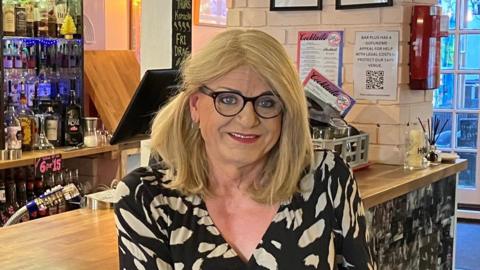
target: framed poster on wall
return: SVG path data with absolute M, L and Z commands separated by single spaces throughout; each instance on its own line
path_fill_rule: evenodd
M 194 16 L 194 25 L 204 25 L 222 27 L 226 27 L 227 23 L 227 0 L 193 0 Z
M 270 0 L 270 10 L 273 11 L 282 11 L 303 10 L 321 10 L 322 8 L 322 0 Z
M 382 7 L 389 6 L 393 6 L 393 0 L 336 0 L 336 9 L 350 9 L 365 8 Z

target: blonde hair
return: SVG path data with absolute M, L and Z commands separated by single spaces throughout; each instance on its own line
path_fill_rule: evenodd
M 244 30 L 236 29 L 220 33 L 206 46 L 193 56 L 189 56 L 184 62 L 181 69 L 182 79 L 181 91 L 165 106 L 159 111 L 153 121 L 151 133 L 151 142 L 152 152 L 158 154 L 174 172 L 173 181 L 168 185 L 186 195 L 196 194 L 202 196 L 210 194 L 208 164 L 205 151 L 205 145 L 198 128 L 194 128 L 189 109 L 189 97 L 206 83 L 219 78 L 238 67 L 245 66 L 252 68 L 271 86 L 284 103 L 281 134 L 278 142 L 270 151 L 262 176 L 266 180 L 260 187 L 253 185 L 249 190 L 249 194 L 255 201 L 263 203 L 273 203 L 286 200 L 299 190 L 299 180 L 313 165 L 313 146 L 310 138 L 307 106 L 302 86 L 295 68 L 282 45 L 266 33 L 256 30 Z

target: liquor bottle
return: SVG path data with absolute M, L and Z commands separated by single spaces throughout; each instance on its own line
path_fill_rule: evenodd
M 29 37 L 34 37 L 34 7 L 33 3 L 29 0 L 25 0 L 23 5 L 24 5 L 26 13 L 26 36 Z
M 58 91 L 55 97 L 54 102 L 54 110 L 60 117 L 60 119 L 65 119 L 65 107 L 63 103 L 63 98 L 60 92 Z M 60 145 L 65 145 L 65 121 L 60 121 L 60 126 L 61 124 L 60 131 L 61 136 L 60 141 Z M 58 86 L 58 81 L 57 84 Z
M 36 198 L 35 191 L 35 184 L 34 171 L 34 167 L 32 166 L 26 166 L 26 175 L 27 197 L 27 201 L 30 201 Z
M 42 175 L 36 175 L 38 176 L 34 176 L 34 192 L 36 197 L 37 197 L 41 196 L 44 192 L 45 191 L 44 184 L 44 176 Z
M 26 12 L 26 10 L 25 6 L 18 4 L 16 5 L 15 6 L 15 35 L 18 36 L 26 36 L 27 32 Z
M 6 44 L 6 48 L 4 48 L 4 59 L 3 64 L 4 62 L 4 67 L 5 69 L 9 69 L 13 68 L 13 58 L 12 54 L 11 45 L 10 43 L 5 42 Z
M 16 185 L 14 179 L 14 173 L 9 170 L 7 170 L 11 172 L 9 172 L 8 176 L 6 176 L 6 215 L 7 219 L 11 217 L 16 211 L 19 207 L 17 200 Z
M 67 5 L 65 0 L 57 0 L 56 2 L 55 13 L 57 21 L 57 37 L 61 37 L 60 31 L 65 17 L 67 14 Z
M 53 38 L 57 37 L 57 20 L 55 12 L 55 0 L 47 0 L 47 4 L 48 22 L 48 36 Z
M 22 127 L 22 150 L 29 151 L 33 150 L 33 146 L 35 142 L 36 130 L 36 123 L 35 118 L 33 113 L 27 105 L 27 98 L 24 90 L 20 95 L 20 105 L 18 111 L 18 117 Z
M 0 173 L 0 227 L 4 226 L 3 225 L 7 220 L 7 219 L 4 215 L 6 208 L 6 194 L 5 177 L 5 173 L 3 169 Z
M 5 120 L 4 124 L 5 128 L 5 137 L 6 146 L 8 150 L 21 150 L 22 146 L 22 134 L 21 125 L 16 113 L 15 108 L 13 104 L 11 96 L 9 96 L 7 103 L 7 110 L 5 113 Z
M 4 2 L 3 7 L 3 34 L 6 36 L 14 36 L 15 34 L 15 4 L 13 0 L 8 0 Z
M 15 171 L 15 180 L 17 191 L 17 200 L 19 208 L 22 207 L 27 204 L 27 199 L 26 178 L 25 173 L 23 169 L 24 168 L 17 168 Z M 21 218 L 21 221 L 24 222 L 29 220 L 29 215 L 28 213 L 24 213 Z
M 22 58 L 22 49 L 20 45 L 21 44 L 15 44 L 14 47 L 14 53 L 15 57 L 14 62 L 14 68 L 19 69 L 23 69 L 24 65 L 24 62 Z
M 40 35 L 39 31 L 40 21 L 40 15 L 39 0 L 34 0 L 32 1 L 33 13 L 33 37 L 39 37 Z
M 51 82 L 47 73 L 47 69 L 43 65 L 41 68 L 40 66 L 40 71 L 38 77 L 39 82 L 38 83 L 38 91 L 37 95 L 40 100 L 49 100 L 51 97 Z
M 59 171 L 53 174 L 55 187 L 56 186 L 58 185 L 65 186 L 65 180 L 63 177 L 63 172 Z M 57 206 L 57 212 L 60 213 L 65 212 L 67 207 L 66 202 L 63 200 L 61 200 L 59 204 Z
M 64 125 L 65 129 L 65 145 L 70 146 L 75 146 L 83 142 L 83 136 L 81 130 L 80 121 L 82 114 L 82 109 L 80 105 L 76 101 L 76 93 L 74 89 L 70 91 L 69 101 L 67 106 L 65 110 L 65 115 L 64 119 L 65 123 Z
M 58 146 L 60 145 L 61 131 L 60 121 L 59 116 L 55 113 L 53 109 L 53 105 L 51 103 L 47 105 L 47 109 L 45 115 L 45 128 L 46 136 L 49 142 L 54 146 Z
M 38 36 L 41 37 L 47 37 L 48 35 L 48 9 L 46 0 L 39 0 L 38 5 L 39 22 L 38 29 Z
M 27 104 L 29 107 L 33 107 L 33 100 L 35 96 L 35 93 L 39 83 L 38 78 L 34 69 L 28 69 L 25 79 L 25 89 L 27 100 Z
M 27 201 L 26 179 L 26 177 L 25 172 L 22 167 L 14 169 L 15 173 L 14 175 L 15 179 L 17 195 L 17 201 L 19 205 L 19 207 L 26 205 Z
M 73 37 L 76 39 L 80 39 L 82 38 L 83 28 L 83 21 L 82 14 L 81 10 L 82 10 L 81 4 L 79 0 L 74 0 L 73 3 L 73 10 L 74 10 L 71 15 L 74 19 L 76 28 L 77 30 Z

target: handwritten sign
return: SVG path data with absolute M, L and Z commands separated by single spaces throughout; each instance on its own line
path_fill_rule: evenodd
M 355 98 L 360 99 L 387 100 L 397 100 L 397 82 L 398 60 L 398 53 L 399 33 L 392 31 L 383 31 L 381 32 L 356 32 L 355 48 L 354 53 L 354 94 Z
M 36 175 L 40 175 L 44 174 L 48 172 L 56 172 L 61 170 L 62 166 L 62 159 L 61 154 L 56 154 L 48 156 L 42 157 L 36 160 L 35 165 L 35 169 Z
M 183 59 L 191 53 L 192 13 L 192 0 L 173 0 L 172 4 L 172 69 L 179 69 Z
M 343 31 L 301 31 L 298 33 L 297 52 L 297 59 L 299 75 L 301 80 L 304 80 L 312 69 L 313 67 L 330 81 L 341 87 L 342 82 L 341 80 L 342 76 L 341 72 L 342 58 L 343 36 Z

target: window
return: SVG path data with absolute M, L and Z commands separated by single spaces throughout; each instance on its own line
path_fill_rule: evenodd
M 437 145 L 443 150 L 452 150 L 458 153 L 460 157 L 469 160 L 468 169 L 460 174 L 459 188 L 475 188 L 478 159 L 478 121 L 480 110 L 480 51 L 478 47 L 480 40 L 480 0 L 440 0 L 438 4 L 442 5 L 443 13 L 449 15 L 449 36 L 442 38 L 441 65 L 441 85 L 434 93 L 433 103 L 434 109 L 434 115 L 443 121 L 450 120 L 437 140 Z

